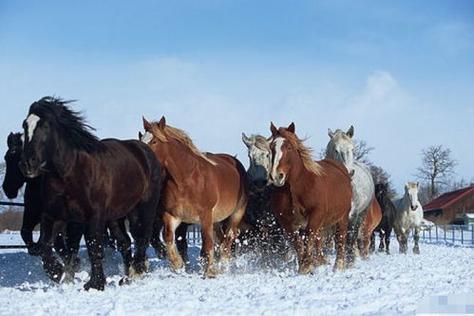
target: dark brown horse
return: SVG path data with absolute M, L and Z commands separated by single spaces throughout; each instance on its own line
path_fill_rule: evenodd
M 40 241 L 43 247 L 42 257 L 46 271 L 54 280 L 59 281 L 63 273 L 63 268 L 54 258 L 51 247 L 58 223 L 72 222 L 85 224 L 85 237 L 92 271 L 90 280 L 84 285 L 85 289 L 93 288 L 103 290 L 106 282 L 102 267 L 103 255 L 103 234 L 106 223 L 110 221 L 112 229 L 118 240 L 119 249 L 122 253 L 127 274 L 141 274 L 147 270 L 145 250 L 149 243 L 160 195 L 160 165 L 152 151 L 144 144 L 135 140 L 122 141 L 114 139 L 98 140 L 80 114 L 70 109 L 67 102 L 51 97 L 45 97 L 31 105 L 24 126 L 25 142 L 21 166 L 23 173 L 28 179 L 43 175 L 42 198 L 45 204 L 45 210 L 42 217 Z M 121 231 L 118 220 L 127 216 L 131 222 L 130 229 L 135 241 L 135 254 L 132 260 L 130 241 Z
M 333 160 L 314 161 L 309 148 L 305 146 L 295 133 L 295 126 L 293 122 L 286 128 L 282 127 L 278 129 L 271 123 L 271 129 L 273 140 L 271 144 L 273 160 L 271 179 L 274 185 L 278 187 L 272 198 L 272 209 L 285 231 L 293 237 L 294 244 L 298 257 L 299 273 L 304 274 L 312 272 L 315 266 L 313 251 L 316 246 L 317 259 L 323 259 L 321 240 L 320 232 L 324 227 L 336 225 L 336 237 L 337 255 L 334 269 L 344 269 L 345 245 L 348 226 L 348 217 L 351 206 L 352 192 L 349 173 L 343 165 Z
M 238 226 L 244 214 L 247 202 L 246 172 L 241 163 L 234 157 L 224 154 L 205 154 L 199 151 L 184 132 L 168 125 L 167 126 L 164 116 L 159 122 L 151 123 L 143 119 L 145 132 L 142 141 L 148 144 L 155 153 L 158 159 L 166 169 L 167 177 L 164 184 L 162 202 L 163 208 L 164 236 L 171 265 L 174 270 L 183 268 L 183 261 L 176 247 L 174 237 L 176 227 L 181 223 L 201 224 L 203 237 L 203 247 L 206 257 L 205 276 L 214 277 L 217 272 L 214 260 L 214 236 L 213 224 L 224 221 L 223 225 L 225 237 L 220 250 L 221 260 L 227 261 L 230 257 L 232 244 L 238 233 Z
M 382 217 L 382 211 L 380 206 L 376 198 L 374 197 L 370 205 L 364 220 L 359 230 L 358 243 L 359 252 L 362 259 L 367 259 L 369 254 L 369 250 L 371 243 L 371 239 L 374 231 L 381 221 Z
M 396 212 L 396 208 L 389 196 L 388 187 L 388 183 L 379 183 L 375 185 L 375 195 L 378 202 L 381 207 L 382 213 L 382 219 L 380 223 L 373 232 L 371 240 L 371 251 L 375 251 L 375 232 L 379 233 L 380 242 L 379 247 L 379 252 L 385 251 L 388 255 L 390 252 L 389 247 L 390 243 L 390 239 L 393 228 L 395 217 Z

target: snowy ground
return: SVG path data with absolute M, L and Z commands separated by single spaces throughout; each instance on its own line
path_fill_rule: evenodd
M 75 284 L 54 285 L 45 277 L 38 258 L 31 257 L 23 250 L 3 250 L 0 254 L 0 315 L 46 315 L 85 314 L 134 315 L 170 313 L 175 314 L 217 315 L 230 314 L 373 314 L 414 313 L 421 301 L 435 295 L 474 293 L 474 249 L 421 244 L 421 256 L 396 254 L 398 244 L 393 242 L 394 255 L 375 254 L 366 262 L 358 261 L 355 268 L 343 272 L 333 273 L 330 266 L 321 268 L 312 276 L 297 276 L 294 266 L 263 270 L 256 263 L 244 258 L 238 258 L 233 262 L 230 272 L 212 280 L 202 278 L 197 259 L 199 250 L 196 246 L 190 249 L 192 260 L 189 271 L 176 274 L 171 272 L 163 260 L 151 259 L 152 272 L 144 279 L 122 287 L 118 285 L 122 269 L 120 256 L 109 252 L 107 256 L 106 269 L 108 284 L 104 292 L 82 290 L 83 283 L 89 276 L 86 250 L 81 251 L 84 271 L 79 273 Z M 21 244 L 18 234 L 2 234 L 0 238 L 0 244 L 13 243 Z

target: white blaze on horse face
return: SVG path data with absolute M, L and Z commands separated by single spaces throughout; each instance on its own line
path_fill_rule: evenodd
M 419 202 L 418 199 L 418 188 L 416 184 L 414 183 L 407 183 L 406 188 L 406 194 L 407 194 L 410 201 L 410 206 L 413 211 L 417 210 Z
M 30 114 L 27 118 L 26 120 L 27 128 L 27 136 L 28 136 L 27 140 L 30 141 L 32 140 L 37 124 L 40 120 L 40 117 L 34 114 Z
M 281 137 L 277 137 L 274 141 L 275 145 L 275 154 L 272 171 L 272 178 L 275 180 L 279 179 L 278 178 L 278 172 L 277 172 L 279 164 L 283 154 L 281 149 L 285 139 Z
M 140 140 L 141 141 L 146 144 L 149 144 L 153 138 L 153 135 L 149 132 L 147 130 Z

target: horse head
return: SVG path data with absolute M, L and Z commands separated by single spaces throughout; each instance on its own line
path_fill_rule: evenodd
M 410 202 L 410 209 L 415 212 L 418 208 L 420 203 L 419 204 L 418 195 L 419 183 L 417 182 L 407 182 L 405 185 L 405 196 Z
M 350 126 L 349 130 L 346 132 L 341 131 L 343 130 L 338 129 L 334 132 L 330 129 L 328 129 L 328 136 L 331 138 L 327 146 L 326 153 L 327 158 L 337 160 L 341 162 L 345 165 L 348 170 L 350 174 L 354 172 L 354 142 L 353 144 L 354 127 Z
M 25 179 L 20 170 L 19 165 L 21 159 L 23 144 L 23 135 L 20 133 L 10 133 L 7 139 L 8 150 L 5 155 L 6 169 L 5 176 L 2 187 L 7 197 L 10 199 L 16 198 L 18 194 L 18 191 L 24 183 Z
M 269 182 L 269 180 L 271 169 L 272 158 L 270 146 L 271 138 L 266 138 L 260 135 L 252 135 L 248 137 L 242 132 L 242 140 L 246 146 L 248 150 L 249 161 L 250 163 L 249 168 L 247 171 L 248 176 L 251 183 L 257 190 L 262 190 L 266 187 Z
M 67 105 L 74 101 L 64 101 L 58 98 L 50 97 L 45 97 L 35 102 L 30 106 L 27 118 L 23 121 L 24 137 L 23 155 L 21 160 L 20 167 L 24 175 L 28 178 L 34 178 L 46 172 L 50 171 L 50 167 L 54 167 L 60 173 L 68 164 L 73 163 L 70 155 L 77 150 L 84 151 L 89 153 L 103 147 L 99 139 L 91 133 L 94 129 L 85 123 L 85 120 L 80 112 L 73 111 Z

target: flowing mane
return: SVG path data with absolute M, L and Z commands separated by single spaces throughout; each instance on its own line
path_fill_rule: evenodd
M 68 100 L 68 101 L 53 97 L 47 96 L 33 103 L 30 107 L 29 114 L 35 114 L 44 119 L 49 121 L 53 126 L 57 128 L 59 132 L 67 143 L 74 148 L 91 153 L 104 148 L 97 136 L 92 133 L 95 129 L 86 123 L 82 113 L 77 111 L 72 110 L 69 106 L 75 100 Z
M 152 122 L 153 129 L 152 130 L 153 135 L 163 142 L 168 142 L 169 140 L 168 138 L 174 139 L 186 147 L 195 155 L 203 159 L 207 162 L 214 166 L 218 164 L 211 159 L 206 156 L 206 154 L 202 152 L 196 147 L 191 139 L 185 131 L 168 125 L 165 126 L 163 130 L 158 127 L 158 122 Z
M 300 140 L 294 133 L 286 132 L 284 136 L 291 144 L 297 151 L 300 155 L 304 166 L 307 170 L 319 176 L 323 174 L 323 169 L 321 165 L 314 160 L 312 155 L 313 151 L 310 147 L 308 147 L 303 144 L 303 140 Z

